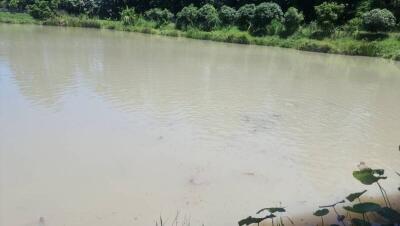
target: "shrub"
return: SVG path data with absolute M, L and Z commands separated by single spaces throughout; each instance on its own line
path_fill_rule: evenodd
M 57 9 L 59 2 L 56 0 L 36 0 L 34 3 L 34 4 L 28 6 L 27 8 L 29 13 L 33 18 L 43 20 L 53 17 L 55 14 L 55 10 Z
M 125 8 L 120 14 L 121 20 L 124 25 L 133 25 L 135 22 L 136 18 L 135 9 L 133 8 Z
M 206 31 L 210 31 L 212 30 L 219 25 L 220 21 L 219 19 L 217 10 L 210 4 L 206 4 L 199 9 L 197 14 L 196 25 L 202 30 Z
M 236 22 L 237 16 L 237 11 L 231 7 L 227 6 L 223 5 L 225 6 L 222 6 L 219 12 L 219 17 L 223 25 L 232 25 Z
M 176 18 L 176 25 L 178 29 L 186 29 L 190 27 L 193 27 L 195 24 L 198 12 L 198 8 L 193 5 L 189 5 L 189 6 L 184 7 L 181 11 L 177 13 Z
M 396 24 L 396 20 L 394 16 L 389 10 L 385 9 L 374 9 L 372 10 L 367 12 L 363 14 L 362 19 L 362 24 L 364 28 L 368 31 L 375 32 L 381 31 L 384 32 L 389 31 L 393 28 L 394 28 Z
M 169 10 L 165 9 L 163 10 L 159 8 L 154 8 L 145 12 L 145 18 L 150 20 L 156 22 L 158 28 L 159 27 L 167 24 L 172 20 L 174 16 Z
M 284 16 L 284 34 L 287 35 L 291 35 L 297 31 L 304 20 L 304 15 L 295 8 L 294 7 L 290 7 L 287 11 Z
M 253 20 L 256 8 L 255 4 L 246 4 L 244 5 L 238 9 L 237 14 L 237 19 L 236 23 L 240 30 L 249 30 L 252 24 L 252 20 Z
M 282 20 L 283 16 L 283 13 L 279 5 L 275 3 L 269 2 L 267 3 L 262 3 L 257 6 L 255 10 L 253 19 L 252 20 L 251 32 L 256 35 L 262 35 L 266 34 L 267 30 L 267 26 L 274 20 L 278 22 Z
M 353 34 L 359 31 L 362 26 L 362 19 L 358 17 L 357 17 L 348 21 L 343 27 L 343 31 L 350 34 Z
M 283 24 L 281 20 L 273 19 L 269 25 L 267 25 L 266 32 L 267 35 L 279 35 L 284 33 L 284 29 L 285 29 Z
M 337 22 L 341 15 L 343 14 L 345 6 L 342 4 L 338 4 L 334 2 L 325 2 L 320 5 L 316 6 L 315 5 L 315 9 L 317 17 L 317 23 L 324 33 L 328 34 L 332 33 Z

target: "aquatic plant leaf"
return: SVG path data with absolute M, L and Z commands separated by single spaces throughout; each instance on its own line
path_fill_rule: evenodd
M 267 218 L 254 218 L 250 216 L 246 218 L 241 220 L 238 222 L 239 226 L 247 225 L 256 224 L 257 224 L 266 219 Z
M 361 196 L 366 192 L 367 192 L 367 190 L 363 190 L 365 191 L 354 193 L 353 193 L 347 196 L 346 199 L 351 202 L 352 202 L 356 199 L 357 199 Z
M 277 217 L 273 214 L 270 214 L 265 217 L 261 218 L 257 218 L 253 217 L 250 216 L 246 218 L 241 220 L 238 222 L 239 226 L 254 224 L 258 224 L 264 220 L 271 218 Z
M 355 226 L 370 226 L 372 225 L 368 222 L 361 219 L 353 218 L 351 221 L 352 225 Z
M 362 183 L 366 185 L 370 185 L 380 180 L 381 179 L 386 179 L 387 177 L 382 176 L 384 172 L 385 171 L 378 169 L 376 170 L 368 168 L 358 171 L 353 171 L 353 176 Z M 375 174 L 377 174 L 380 176 L 375 176 Z
M 279 207 L 274 207 L 272 208 L 264 208 L 258 211 L 257 210 L 257 214 L 258 214 L 266 210 L 270 212 L 271 213 L 282 212 L 286 212 L 285 208 Z
M 353 205 L 353 207 L 348 206 L 342 207 L 346 210 L 351 212 L 363 214 L 364 213 L 378 211 L 382 207 L 378 204 L 370 202 L 366 202 L 364 203 L 360 203 Z
M 377 212 L 380 216 L 381 216 L 389 221 L 391 222 L 389 223 L 400 223 L 400 213 L 393 209 L 388 207 L 384 207 L 375 212 Z
M 321 209 L 316 211 L 316 213 L 315 211 L 313 215 L 322 217 L 323 216 L 327 215 L 329 212 L 329 210 L 325 208 L 326 209 Z

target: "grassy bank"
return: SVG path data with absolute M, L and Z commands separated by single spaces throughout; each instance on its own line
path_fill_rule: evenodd
M 372 41 L 358 40 L 351 36 L 339 35 L 335 38 L 327 38 L 320 40 L 312 39 L 302 36 L 301 33 L 307 31 L 301 31 L 299 35 L 283 38 L 276 36 L 254 37 L 247 32 L 238 30 L 236 27 L 229 27 L 208 32 L 195 29 L 189 29 L 185 31 L 177 30 L 173 24 L 157 27 L 155 23 L 140 18 L 134 25 L 126 26 L 120 21 L 95 19 L 86 17 L 80 17 L 68 15 L 63 15 L 44 21 L 37 20 L 25 13 L 13 13 L 0 11 L 0 23 L 25 24 L 33 24 L 57 26 L 80 27 L 84 27 L 125 31 L 145 33 L 178 37 L 184 37 L 188 38 L 232 43 L 262 45 L 296 49 L 306 51 L 329 53 L 338 54 L 381 57 L 400 61 L 400 33 L 390 33 L 388 38 Z

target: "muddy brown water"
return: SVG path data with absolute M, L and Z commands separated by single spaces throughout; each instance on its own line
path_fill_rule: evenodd
M 0 226 L 48 225 L 99 226 L 152 225 L 160 215 L 170 223 L 179 210 L 181 218 L 190 219 L 192 225 L 236 225 L 238 220 L 268 206 L 285 206 L 291 216 L 313 212 L 317 206 L 336 202 L 351 192 L 362 191 L 365 187 L 353 179 L 351 173 L 362 160 L 372 167 L 385 168 L 389 177 L 382 185 L 393 195 L 399 182 L 393 171 L 400 169 L 400 63 L 380 59 L 309 53 L 286 49 L 228 44 L 103 30 L 15 25 L 0 25 Z M 380 195 L 375 187 L 371 187 L 366 195 L 373 197 Z

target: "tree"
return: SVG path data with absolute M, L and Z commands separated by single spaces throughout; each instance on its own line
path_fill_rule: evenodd
M 197 27 L 205 31 L 210 31 L 212 30 L 219 25 L 220 21 L 218 16 L 218 12 L 214 7 L 214 6 L 210 4 L 206 4 L 203 6 L 198 10 L 196 22 Z
M 60 1 L 54 0 L 37 0 L 33 3 L 35 4 L 29 5 L 27 6 L 29 14 L 33 17 L 37 19 L 41 19 L 42 20 L 50 18 L 54 16 L 55 14 L 55 10 L 57 9 L 59 2 Z
M 385 9 L 374 9 L 372 10 L 367 12 L 363 14 L 362 19 L 362 24 L 364 28 L 368 31 L 375 32 L 381 31 L 383 32 L 390 31 L 396 24 L 396 19 L 393 14 L 389 10 Z
M 284 16 L 284 23 L 285 29 L 284 34 L 287 35 L 291 35 L 297 31 L 304 20 L 304 15 L 295 8 L 294 7 L 290 7 L 286 12 Z
M 338 4 L 334 2 L 325 2 L 317 6 L 315 6 L 315 9 L 317 17 L 317 23 L 324 33 L 329 34 L 333 31 L 336 24 L 340 17 L 343 13 L 345 8 L 344 4 Z
M 235 24 L 237 17 L 237 12 L 234 8 L 224 5 L 223 5 L 219 11 L 219 17 L 223 25 L 231 25 Z
M 238 9 L 237 14 L 237 19 L 236 23 L 240 30 L 249 30 L 249 29 L 252 24 L 252 20 L 253 20 L 256 8 L 255 4 L 246 4 L 244 5 Z
M 95 0 L 61 0 L 60 3 L 59 8 L 68 12 L 69 13 L 78 15 L 80 14 L 95 15 L 99 12 L 97 12 L 99 5 L 98 7 L 98 2 Z
M 165 25 L 172 21 L 172 20 L 174 16 L 168 9 L 165 9 L 163 10 L 159 8 L 154 8 L 145 12 L 145 17 L 150 20 L 156 22 L 158 28 L 159 27 Z
M 9 9 L 9 10 L 14 11 L 22 11 L 29 5 L 35 4 L 33 3 L 36 1 L 32 0 L 5 0 L 3 4 L 5 4 L 3 5 Z
M 189 5 L 189 6 L 184 7 L 181 11 L 177 13 L 176 18 L 176 25 L 178 29 L 186 29 L 189 27 L 194 27 L 197 17 L 198 12 L 198 8 L 193 5 Z
M 252 19 L 251 33 L 258 35 L 262 35 L 266 34 L 267 29 L 267 25 L 272 24 L 270 23 L 274 20 L 278 22 L 281 22 L 283 18 L 283 13 L 279 5 L 275 3 L 267 2 L 269 3 L 262 3 L 257 6 L 254 13 L 254 17 Z

